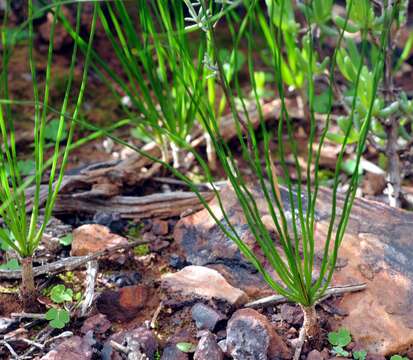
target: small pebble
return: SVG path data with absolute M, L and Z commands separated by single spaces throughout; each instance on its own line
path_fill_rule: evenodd
M 126 227 L 127 223 L 124 219 L 122 219 L 119 213 L 114 213 L 98 212 L 94 215 L 93 219 L 93 223 L 94 223 L 106 226 L 113 232 L 116 233 L 121 233 L 124 229 Z
M 5 333 L 11 331 L 13 327 L 16 328 L 18 327 L 19 322 L 10 318 L 4 317 L 0 317 L 0 334 Z
M 136 285 L 140 283 L 142 279 L 142 275 L 138 272 L 133 272 L 129 273 L 124 273 L 112 275 L 109 279 L 109 282 L 115 283 L 117 287 L 122 288 L 122 287 Z
M 191 308 L 192 317 L 196 324 L 197 328 L 201 330 L 205 330 L 214 331 L 218 325 L 227 319 L 226 316 L 211 307 L 206 305 L 202 303 L 197 303 Z
M 183 269 L 187 264 L 186 260 L 181 256 L 180 256 L 177 254 L 171 254 L 169 261 L 169 265 L 173 268 L 179 270 Z
M 169 231 L 169 226 L 167 221 L 158 219 L 156 219 L 153 221 L 152 228 L 152 232 L 156 235 L 167 235 Z

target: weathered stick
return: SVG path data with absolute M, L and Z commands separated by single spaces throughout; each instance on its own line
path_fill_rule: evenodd
M 344 286 L 331 287 L 326 290 L 325 294 L 318 302 L 318 303 L 323 301 L 332 296 L 340 295 L 345 293 L 362 291 L 362 290 L 366 289 L 367 285 L 363 283 L 363 284 L 346 285 Z M 291 301 L 285 297 L 280 295 L 273 295 L 271 296 L 265 297 L 248 303 L 244 306 L 250 308 L 260 308 L 264 307 L 273 306 Z
M 46 316 L 45 314 L 33 313 L 28 313 L 23 312 L 19 313 L 12 313 L 9 315 L 13 318 L 23 319 L 21 318 L 33 319 L 42 320 L 46 318 Z
M 73 212 L 81 212 L 91 214 L 98 212 L 108 212 L 118 213 L 123 218 L 138 220 L 146 218 L 159 217 L 171 217 L 178 216 L 189 209 L 198 210 L 203 207 L 197 196 L 191 192 L 170 192 L 166 193 L 154 194 L 140 197 L 126 196 L 116 196 L 108 199 L 96 198 L 79 198 L 68 195 L 60 195 L 54 209 L 55 214 L 65 214 Z M 212 199 L 213 192 L 202 192 L 203 197 L 208 201 Z
M 95 287 L 98 271 L 99 266 L 97 260 L 92 260 L 87 263 L 86 280 L 86 286 L 85 295 L 81 305 L 80 315 L 85 316 L 89 310 L 93 302 L 95 291 Z
M 73 270 L 91 261 L 99 258 L 105 256 L 109 255 L 119 250 L 126 250 L 141 244 L 146 244 L 150 242 L 150 240 L 136 240 L 124 245 L 117 245 L 95 253 L 90 255 L 82 256 L 70 257 L 48 264 L 40 266 L 33 268 L 33 273 L 35 277 L 46 274 L 53 274 L 65 271 Z M 21 279 L 21 270 L 0 270 L 0 278 L 4 279 L 15 280 Z

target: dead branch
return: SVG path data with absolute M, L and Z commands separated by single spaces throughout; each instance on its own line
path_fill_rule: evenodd
M 92 305 L 95 292 L 95 287 L 98 271 L 99 266 L 97 260 L 92 260 L 87 263 L 86 282 L 86 286 L 85 295 L 81 305 L 80 316 L 86 316 L 87 313 Z
M 116 196 L 109 199 L 95 198 L 79 198 L 68 195 L 60 195 L 58 201 L 55 206 L 55 214 L 65 214 L 74 212 L 90 214 L 94 214 L 97 212 L 111 212 L 120 214 L 122 218 L 138 220 L 146 218 L 159 217 L 167 218 L 181 215 L 185 211 L 191 209 L 195 211 L 201 209 L 202 205 L 197 196 L 191 192 L 170 192 L 168 193 L 154 194 L 140 197 L 124 196 Z M 213 198 L 213 191 L 209 192 L 201 192 L 202 196 L 208 201 Z
M 351 292 L 357 292 L 366 289 L 367 285 L 363 283 L 363 284 L 346 285 L 344 286 L 331 287 L 326 290 L 325 295 L 317 303 L 324 301 L 331 296 L 335 296 L 340 295 Z M 271 296 L 265 297 L 246 304 L 245 307 L 252 308 L 260 308 L 278 305 L 283 303 L 290 302 L 286 297 L 279 295 L 273 295 Z
M 54 274 L 59 273 L 65 271 L 70 271 L 75 269 L 93 260 L 97 259 L 101 257 L 110 255 L 119 250 L 126 250 L 142 244 L 146 244 L 150 242 L 150 240 L 142 240 L 138 239 L 127 244 L 117 245 L 95 253 L 90 255 L 82 256 L 70 257 L 62 259 L 52 263 L 40 266 L 33 268 L 33 273 L 35 277 L 46 274 Z M 17 280 L 21 279 L 21 270 L 0 270 L 0 278 L 2 279 Z

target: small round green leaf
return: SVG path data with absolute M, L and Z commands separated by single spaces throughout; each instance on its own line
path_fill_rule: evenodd
M 328 335 L 328 341 L 329 341 L 331 345 L 335 346 L 344 347 L 348 345 L 351 341 L 351 336 L 349 330 L 343 328 L 335 332 L 330 332 Z
M 349 352 L 345 350 L 340 346 L 334 346 L 333 348 L 333 352 L 337 355 L 343 357 L 347 357 L 349 356 Z
M 196 348 L 197 347 L 193 344 L 188 342 L 179 342 L 181 343 L 177 343 L 176 346 L 179 350 L 185 353 L 190 353 L 195 352 Z
M 367 355 L 367 351 L 363 350 L 359 350 L 361 351 L 354 351 L 353 354 L 353 358 L 356 360 L 365 360 Z
M 50 308 L 45 315 L 45 319 L 49 320 L 49 325 L 53 328 L 62 329 L 70 320 L 70 315 L 68 311 L 63 309 L 60 309 Z
M 54 302 L 59 304 L 65 302 L 71 302 L 73 298 L 73 290 L 69 288 L 67 288 L 63 285 L 57 285 L 52 288 L 50 295 L 51 298 Z
M 68 234 L 59 239 L 59 243 L 64 246 L 68 246 L 72 244 L 73 239 L 73 235 L 72 234 Z

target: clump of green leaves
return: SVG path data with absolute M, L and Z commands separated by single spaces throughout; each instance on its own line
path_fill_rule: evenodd
M 187 20 L 179 12 L 174 28 L 177 39 L 188 30 L 183 20 L 195 23 L 190 28 L 199 30 L 200 41 L 197 70 L 207 73 L 207 86 L 190 78 L 184 81 L 185 94 L 188 94 L 191 104 L 196 104 L 196 115 L 206 132 L 224 172 L 236 196 L 248 226 L 256 242 L 252 249 L 231 222 L 229 210 L 225 208 L 220 194 L 213 182 L 211 172 L 203 158 L 169 124 L 159 123 L 159 119 L 151 123 L 151 127 L 172 143 L 192 151 L 217 197 L 220 210 L 219 214 L 211 209 L 208 203 L 188 176 L 177 171 L 169 163 L 130 145 L 144 156 L 163 164 L 187 184 L 194 191 L 224 234 L 236 244 L 244 256 L 258 271 L 274 291 L 301 305 L 305 315 L 306 331 L 311 336 L 316 334 L 317 322 L 315 304 L 323 295 L 331 282 L 360 179 L 359 167 L 373 118 L 374 100 L 382 80 L 388 36 L 397 12 L 397 4 L 383 15 L 383 20 L 377 25 L 381 30 L 373 69 L 363 70 L 370 61 L 364 46 L 359 61 L 355 61 L 355 77 L 351 87 L 350 121 L 343 123 L 344 132 L 332 181 L 331 215 L 325 239 L 316 239 L 315 232 L 317 198 L 320 190 L 320 157 L 331 123 L 334 95 L 336 68 L 349 26 L 349 18 L 353 17 L 355 0 L 348 0 L 345 22 L 337 29 L 330 15 L 331 1 L 306 2 L 303 11 L 306 21 L 306 32 L 300 32 L 295 17 L 294 3 L 289 0 L 267 0 L 264 4 L 258 1 L 245 1 L 242 16 L 228 8 L 226 22 L 232 38 L 231 56 L 235 65 L 240 43 L 246 44 L 248 75 L 253 94 L 252 101 L 259 118 L 258 124 L 253 122 L 250 115 L 251 89 L 245 90 L 240 84 L 238 72 L 229 80 L 216 33 L 219 17 L 214 17 L 215 2 L 202 0 L 195 2 L 184 0 L 191 13 L 191 19 Z M 254 71 L 255 32 L 258 25 L 265 37 L 271 60 L 270 65 L 281 105 L 279 111 L 275 130 L 264 120 L 262 103 L 256 83 L 263 80 Z M 300 89 L 308 112 L 309 129 L 306 168 L 302 168 L 293 120 L 286 105 L 285 83 Z M 220 131 L 214 97 L 217 83 L 220 87 L 236 127 L 236 138 L 240 147 L 244 168 L 240 163 Z M 339 212 L 337 203 L 342 165 L 354 128 L 359 133 L 352 145 L 356 147 L 354 168 Z M 327 119 L 322 123 L 317 144 L 316 135 L 319 126 L 315 118 L 315 78 L 327 72 L 328 88 L 323 109 Z M 141 39 L 134 38 L 134 31 L 125 34 L 115 29 L 120 42 L 117 46 L 122 56 L 133 57 L 135 44 L 138 60 L 146 59 L 147 55 L 141 51 Z M 331 36 L 336 45 L 331 59 L 321 58 L 322 54 L 316 50 L 317 26 L 326 25 L 323 36 Z M 154 44 L 162 37 L 169 45 L 170 27 L 163 32 L 155 34 L 151 13 L 146 2 L 142 2 L 141 14 L 146 18 L 142 23 Z M 357 14 L 358 34 L 364 45 L 372 25 L 371 12 Z M 181 59 L 176 75 L 187 68 L 183 65 L 188 59 L 185 46 L 169 46 L 174 65 L 176 59 Z M 256 199 L 257 188 L 278 235 L 276 243 L 271 232 L 262 220 L 261 204 Z M 359 128 L 355 125 L 359 91 L 365 96 L 367 110 L 362 115 Z M 316 241 L 324 244 L 321 265 L 316 269 Z M 114 1 L 111 18 L 116 24 L 118 11 L 124 13 L 121 2 Z M 161 2 L 151 2 L 153 13 L 162 15 L 165 9 Z M 335 336 L 336 350 L 345 352 L 341 333 Z M 278 176 L 282 176 L 288 198 L 281 198 Z M 143 62 L 143 72 L 150 78 L 156 79 L 153 71 Z M 277 144 L 278 174 L 270 144 Z M 170 89 L 156 80 L 159 95 Z M 292 160 L 297 177 L 293 179 L 288 160 Z M 142 108 L 143 117 L 159 114 Z M 160 109 L 168 109 L 162 104 L 165 100 L 156 96 Z M 155 46 L 156 59 L 164 58 Z M 364 76 L 370 79 L 368 87 L 363 84 Z M 336 31 L 328 32 L 327 27 L 334 27 Z M 140 75 L 140 71 L 135 71 L 131 77 Z M 147 63 L 157 67 L 150 58 Z M 245 168 L 250 171 L 245 177 Z M 143 102 L 145 106 L 154 104 Z M 286 142 L 289 146 L 287 155 Z
M 70 322 L 70 312 L 65 308 L 52 307 L 46 312 L 45 316 L 46 320 L 49 320 L 49 325 L 54 328 L 61 329 Z M 63 284 L 59 284 L 52 287 L 48 292 L 51 300 L 56 304 L 61 305 L 67 303 L 71 303 L 73 300 L 73 289 L 67 288 Z
M 73 271 L 67 271 L 62 274 L 59 274 L 58 276 L 64 283 L 69 284 L 73 284 L 77 281 L 77 277 L 75 275 Z
M 342 328 L 335 332 L 330 332 L 328 335 L 328 339 L 329 343 L 333 346 L 332 350 L 334 354 L 343 357 L 350 357 L 350 352 L 344 349 L 348 345 L 349 345 L 352 339 L 349 330 Z M 367 351 L 363 350 L 353 351 L 352 354 L 353 359 L 358 360 L 365 360 L 367 355 Z
M 356 360 L 365 360 L 367 355 L 367 351 L 363 350 L 358 350 L 360 351 L 353 351 L 353 358 Z
M 336 355 L 344 357 L 348 357 L 350 354 L 350 352 L 344 349 L 351 341 L 351 337 L 350 332 L 346 329 L 342 328 L 337 331 L 333 331 L 328 333 L 328 341 L 333 347 L 333 351 Z M 353 351 L 352 354 L 354 360 L 365 360 L 367 355 L 367 351 L 363 350 L 359 350 L 357 351 Z
M 148 244 L 142 244 L 135 247 L 134 247 L 133 251 L 136 256 L 144 256 L 149 254 L 150 253 L 150 249 Z
M 46 320 L 49 320 L 49 325 L 53 328 L 57 329 L 61 329 L 65 327 L 70 321 L 70 314 L 67 310 L 63 309 L 51 308 L 46 312 L 45 316 Z
M 341 92 L 340 101 L 347 114 L 336 121 L 340 132 L 327 134 L 330 140 L 341 143 L 344 132 L 342 124 L 350 121 L 354 123 L 354 129 L 351 134 L 351 142 L 357 142 L 360 135 L 360 131 L 367 113 L 371 112 L 372 116 L 370 133 L 368 139 L 369 144 L 381 155 L 388 158 L 388 164 L 383 170 L 387 171 L 389 202 L 391 206 L 400 206 L 403 197 L 401 191 L 401 182 L 403 178 L 403 172 L 400 163 L 403 155 L 409 151 L 413 140 L 413 133 L 410 125 L 413 114 L 411 102 L 403 91 L 396 91 L 393 79 L 413 47 L 413 35 L 410 36 L 401 54 L 395 62 L 393 51 L 398 32 L 406 22 L 406 12 L 408 1 L 402 0 L 395 4 L 397 10 L 393 15 L 393 29 L 389 36 L 386 51 L 386 70 L 381 88 L 377 93 L 373 93 L 374 72 L 373 68 L 380 53 L 380 40 L 384 19 L 395 7 L 388 8 L 383 4 L 380 14 L 375 15 L 374 3 L 367 0 L 361 0 L 356 2 L 349 12 L 348 31 L 352 33 L 368 32 L 368 36 L 359 44 L 350 36 L 345 39 L 344 46 L 340 49 L 337 59 L 338 69 L 346 80 L 345 87 Z M 361 79 L 360 86 L 355 90 L 354 83 L 357 76 L 357 67 L 363 60 L 362 52 L 367 53 L 370 61 L 363 63 L 360 75 Z M 338 26 L 343 27 L 345 20 L 339 16 L 334 19 Z M 370 110 L 370 103 L 374 104 Z
M 60 284 L 62 285 L 57 285 L 52 288 L 50 293 L 50 297 L 55 303 L 60 304 L 66 302 L 71 302 L 73 298 L 73 290 L 69 288 L 66 288 L 64 285 Z
M 351 337 L 350 332 L 346 329 L 342 328 L 336 332 L 330 332 L 328 335 L 328 340 L 333 347 L 333 350 L 337 355 L 345 357 L 349 356 L 349 352 L 343 349 L 351 342 Z
M 137 224 L 133 222 L 129 222 L 128 227 L 127 234 L 132 238 L 138 238 L 141 236 L 141 232 L 144 226 L 144 224 L 143 223 L 139 223 Z
M 267 261 L 277 274 L 278 280 L 273 278 L 259 259 L 257 252 L 248 247 L 232 225 L 225 207 L 220 202 L 223 218 L 218 218 L 210 208 L 210 213 L 225 234 L 237 244 L 247 259 L 259 270 L 263 277 L 275 291 L 300 304 L 308 314 L 314 314 L 311 309 L 327 288 L 333 274 L 339 248 L 343 238 L 359 180 L 359 167 L 372 117 L 372 111 L 365 112 L 356 147 L 356 159 L 352 176 L 340 217 L 336 212 L 337 191 L 340 181 L 339 177 L 353 125 L 353 119 L 347 124 L 334 175 L 332 210 L 319 276 L 314 281 L 315 210 L 319 186 L 319 164 L 321 151 L 329 128 L 334 94 L 335 68 L 344 39 L 344 31 L 336 32 L 336 49 L 327 67 L 326 59 L 320 59 L 320 64 L 316 61 L 319 56 L 315 49 L 312 18 L 307 8 L 303 10 L 308 24 L 306 35 L 300 38 L 303 46 L 297 50 L 296 39 L 288 38 L 290 29 L 298 32 L 291 1 L 267 1 L 265 10 L 258 2 L 251 2 L 245 16 L 239 24 L 238 31 L 233 30 L 234 55 L 242 40 L 248 44 L 247 57 L 249 77 L 255 97 L 255 105 L 260 116 L 259 129 L 255 131 L 247 109 L 244 92 L 235 77 L 233 84 L 227 81 L 220 56 L 210 59 L 212 63 L 216 62 L 216 76 L 221 83 L 237 127 L 237 135 L 244 161 L 256 177 L 255 181 L 265 199 L 268 211 L 279 236 L 280 247 L 276 247 L 270 233 L 262 221 L 259 208 L 250 185 L 231 150 L 222 138 L 213 110 L 200 111 L 200 115 L 214 146 L 219 160 L 236 195 L 250 229 Z M 272 69 L 281 101 L 281 109 L 275 134 L 270 130 L 262 117 L 262 107 L 257 92 L 254 74 L 254 37 L 245 29 L 251 29 L 258 21 L 265 36 L 272 56 Z M 286 105 L 284 84 L 289 75 L 297 82 L 296 87 L 306 84 L 306 100 L 309 110 L 310 132 L 308 142 L 307 172 L 303 173 L 299 160 L 293 125 Z M 314 79 L 317 75 L 322 63 L 329 72 L 327 119 L 321 132 L 317 150 L 313 150 L 316 128 L 314 111 L 315 93 Z M 383 30 L 376 62 L 372 73 L 372 81 L 369 90 L 369 109 L 373 108 L 374 96 L 379 86 L 384 64 L 384 51 L 388 34 L 388 28 L 393 20 L 391 14 L 387 14 L 381 26 Z M 281 198 L 269 145 L 271 141 L 277 142 L 277 156 L 288 192 L 288 199 L 285 205 Z M 356 78 L 354 89 L 361 88 L 363 68 L 367 53 L 363 52 L 360 60 L 356 65 Z M 288 141 L 298 180 L 294 182 L 290 175 L 291 170 L 286 163 L 286 150 L 284 144 Z M 211 23 L 207 35 L 214 47 L 214 54 L 220 54 L 213 27 Z M 288 67 L 296 69 L 292 61 L 302 61 L 302 74 L 292 77 Z M 243 106 L 241 116 L 235 102 L 235 94 Z M 365 42 L 368 20 L 360 33 Z M 330 17 L 318 14 L 318 21 L 330 21 Z M 235 28 L 236 24 L 227 17 L 228 28 Z M 351 14 L 353 1 L 349 0 L 347 12 Z M 260 149 L 257 133 L 261 136 L 263 145 Z M 316 11 L 322 7 L 312 8 L 314 17 Z M 284 58 L 294 53 L 295 58 Z M 351 107 L 354 115 L 356 102 Z M 206 10 L 210 8 L 201 1 Z M 221 195 L 215 192 L 219 200 Z
M 198 83 L 201 75 L 202 63 L 196 64 L 192 61 L 193 52 L 186 33 L 179 31 L 183 26 L 183 1 L 172 1 L 168 4 L 163 2 L 140 2 L 137 8 L 138 19 L 133 18 L 130 11 L 123 1 L 116 0 L 112 2 L 107 2 L 99 8 L 99 15 L 102 25 L 125 74 L 129 81 L 123 81 L 95 52 L 93 55 L 96 61 L 109 77 L 117 83 L 122 92 L 126 94 L 132 108 L 122 107 L 139 128 L 140 138 L 150 138 L 159 144 L 164 157 L 167 158 L 168 151 L 172 151 L 173 159 L 177 167 L 181 166 L 179 156 L 179 145 L 172 138 L 166 139 L 158 129 L 160 127 L 166 129 L 177 138 L 184 139 L 191 134 L 196 115 L 196 106 L 185 88 L 188 86 L 192 87 Z M 122 102 L 120 94 L 115 92 L 115 94 Z
M 406 357 L 405 357 L 398 355 L 394 355 L 392 356 L 391 356 L 390 360 L 410 360 Z

